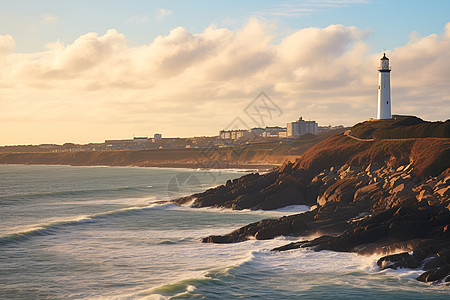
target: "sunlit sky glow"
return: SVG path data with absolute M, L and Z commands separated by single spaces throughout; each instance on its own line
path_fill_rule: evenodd
M 313 0 L 297 1 L 110 1 L 15 0 L 0 2 L 0 145 L 55 143 L 85 143 L 162 133 L 166 137 L 215 135 L 237 117 L 245 119 L 244 108 L 263 90 L 284 112 L 264 124 L 286 126 L 286 122 L 296 120 L 299 116 L 318 121 L 319 125 L 349 125 L 376 116 L 377 86 L 377 64 L 384 50 L 391 60 L 392 110 L 394 114 L 413 114 L 428 120 L 447 120 L 450 115 L 450 1 Z M 248 121 L 248 127 L 257 126 Z

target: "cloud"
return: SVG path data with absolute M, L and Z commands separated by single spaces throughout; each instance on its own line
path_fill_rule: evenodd
M 15 42 L 12 36 L 10 35 L 0 35 L 0 55 L 3 54 L 5 54 L 11 51 L 15 46 Z
M 101 35 L 91 32 L 81 36 L 68 45 L 57 42 L 47 45 L 47 51 L 32 53 L 14 53 L 14 40 L 10 35 L 0 36 L 0 126 L 4 128 L 23 128 L 0 132 L 0 144 L 11 144 L 33 132 L 33 138 L 43 137 L 40 133 L 32 130 L 37 122 L 50 141 L 65 142 L 69 133 L 77 137 L 77 142 L 100 141 L 107 137 L 126 136 L 148 127 L 149 134 L 158 131 L 170 136 L 213 135 L 237 116 L 245 117 L 243 110 L 261 90 L 265 91 L 284 112 L 282 117 L 270 121 L 270 125 L 282 125 L 301 116 L 316 120 L 321 124 L 340 124 L 349 125 L 376 116 L 378 74 L 377 69 L 381 53 L 372 53 L 364 40 L 372 32 L 352 26 L 333 25 L 323 28 L 301 28 L 280 39 L 273 35 L 273 25 L 257 19 L 252 19 L 238 31 L 210 26 L 200 33 L 194 34 L 181 27 L 174 28 L 169 34 L 159 36 L 146 45 L 133 47 L 129 45 L 124 35 L 112 29 Z M 387 52 L 392 64 L 391 78 L 393 114 L 414 114 L 430 120 L 445 119 L 450 115 L 450 59 L 450 22 L 441 36 L 434 34 L 422 37 L 412 34 L 408 43 Z
M 58 22 L 59 20 L 60 19 L 56 16 L 46 13 L 41 15 L 41 20 L 42 24 L 53 24 Z
M 172 10 L 168 10 L 163 8 L 160 8 L 156 9 L 157 14 L 156 19 L 156 20 L 161 21 L 162 21 L 168 16 L 172 15 L 173 11 Z

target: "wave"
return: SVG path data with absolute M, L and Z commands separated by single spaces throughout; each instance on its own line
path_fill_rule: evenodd
M 52 235 L 56 234 L 59 228 L 64 226 L 94 222 L 89 216 L 80 216 L 70 220 L 63 220 L 50 223 L 46 224 L 36 225 L 33 226 L 28 229 L 18 232 L 5 235 L 0 237 L 0 245 L 5 245 L 11 243 L 24 241 L 29 239 L 33 237 L 41 236 Z
M 25 229 L 12 233 L 0 236 L 0 245 L 3 245 L 15 242 L 19 242 L 27 240 L 33 237 L 51 235 L 57 234 L 59 230 L 66 227 L 79 225 L 89 223 L 93 223 L 99 220 L 112 217 L 120 217 L 130 215 L 135 215 L 150 209 L 155 210 L 202 210 L 210 212 L 222 213 L 245 214 L 256 214 L 261 215 L 264 217 L 277 217 L 287 212 L 296 213 L 308 210 L 306 206 L 295 206 L 273 211 L 265 211 L 259 210 L 255 211 L 249 210 L 244 210 L 240 211 L 228 209 L 216 208 L 193 208 L 185 206 L 181 206 L 165 200 L 158 200 L 143 204 L 90 215 L 82 215 L 66 219 L 51 221 L 47 223 L 33 225 Z M 160 242 L 164 244 L 178 243 L 181 241 L 173 241 L 167 240 Z
M 75 190 L 62 191 L 52 192 L 34 193 L 22 194 L 10 195 L 0 196 L 0 199 L 14 199 L 29 198 L 52 197 L 65 197 L 83 195 L 97 193 L 105 192 L 112 193 L 110 192 L 131 191 L 147 191 L 153 188 L 152 186 L 132 186 L 134 187 L 127 186 L 122 187 L 118 187 L 113 189 L 109 188 L 101 189 L 97 189 Z
M 190 277 L 173 282 L 168 283 L 139 292 L 135 295 L 133 295 L 133 298 L 142 299 L 162 299 L 185 298 L 204 298 L 204 296 L 200 294 L 195 294 L 196 289 L 204 285 L 222 285 L 222 279 L 231 277 L 230 271 L 252 260 L 256 251 L 251 251 L 239 261 L 231 266 L 227 266 L 210 269 L 210 270 L 197 273 L 192 273 L 186 276 Z
M 233 210 L 232 208 L 216 207 L 202 207 L 198 208 L 196 207 L 192 207 L 192 204 L 196 201 L 194 199 L 187 203 L 178 206 L 181 209 L 189 209 L 199 211 L 204 211 L 222 213 L 245 214 L 253 214 L 260 215 L 264 217 L 281 217 L 285 215 L 298 214 L 310 211 L 311 207 L 304 205 L 294 205 L 283 207 L 278 209 L 270 210 L 253 210 L 249 209 L 237 210 Z
M 70 226 L 74 226 L 89 223 L 93 223 L 104 218 L 125 216 L 128 215 L 134 215 L 137 213 L 145 211 L 149 209 L 166 209 L 171 208 L 176 205 L 165 201 L 156 201 L 149 205 L 141 206 L 136 206 L 119 209 L 101 213 L 90 215 L 83 215 L 68 219 L 55 221 L 47 223 L 34 225 L 24 230 L 17 232 L 8 234 L 0 237 L 0 245 L 4 245 L 16 242 L 21 242 L 37 236 L 44 236 L 57 234 L 60 229 Z

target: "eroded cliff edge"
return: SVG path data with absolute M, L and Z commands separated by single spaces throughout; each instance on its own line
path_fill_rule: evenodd
M 305 247 L 317 250 L 351 251 L 363 254 L 376 253 L 387 254 L 404 250 L 402 254 L 383 256 L 378 263 L 381 268 L 421 268 L 425 271 L 418 279 L 424 281 L 450 280 L 450 122 L 426 122 L 414 117 L 398 117 L 394 120 L 366 122 L 355 125 L 347 135 L 339 134 L 321 142 L 313 147 L 294 163 L 287 163 L 274 171 L 264 175 L 250 174 L 205 192 L 176 200 L 177 204 L 191 202 L 194 207 L 216 206 L 237 209 L 272 209 L 297 204 L 312 205 L 313 209 L 307 213 L 265 220 L 247 225 L 226 235 L 205 237 L 202 242 L 225 243 L 240 242 L 250 238 L 270 239 L 280 235 L 309 236 L 320 236 L 311 240 L 289 244 L 273 250 L 282 251 Z

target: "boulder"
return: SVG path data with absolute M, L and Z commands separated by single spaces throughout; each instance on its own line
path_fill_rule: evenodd
M 278 236 L 284 235 L 288 235 L 292 232 L 288 223 L 284 223 L 278 225 L 265 227 L 256 232 L 255 236 L 254 237 L 258 240 L 263 240 L 272 239 Z
M 450 185 L 446 185 L 448 186 L 439 189 L 434 193 L 437 194 L 441 197 L 445 198 L 449 198 L 450 196 Z
M 411 255 L 407 252 L 402 252 L 404 253 L 395 254 L 386 256 L 381 258 L 377 261 L 377 265 L 383 270 L 388 268 L 392 269 L 405 268 L 415 268 L 419 267 L 420 263 L 420 262 L 415 256 Z
M 397 168 L 396 171 L 396 172 L 400 172 L 404 170 L 403 169 L 407 166 L 401 166 Z
M 401 184 L 406 182 L 407 181 L 400 176 L 395 176 L 390 179 L 389 184 L 391 188 L 394 188 Z
M 380 196 L 382 193 L 381 188 L 382 184 L 378 182 L 379 183 L 374 183 L 367 185 L 364 186 L 360 188 L 355 192 L 353 201 L 357 202 L 359 201 L 363 201 L 367 202 L 372 200 L 374 196 Z
M 353 201 L 354 194 L 358 187 L 358 184 L 360 184 L 360 181 L 356 179 L 341 179 L 334 183 L 334 184 L 327 188 L 323 195 L 319 198 L 317 204 L 321 206 L 328 202 L 339 202 L 348 203 Z
M 279 208 L 291 205 L 311 205 L 315 203 L 309 203 L 303 193 L 301 193 L 298 189 L 293 186 L 287 186 L 280 189 L 273 194 L 268 196 L 260 203 L 259 208 L 265 210 L 270 210 Z
M 445 278 L 449 275 L 450 271 L 450 269 L 449 265 L 445 265 L 423 273 L 416 279 L 419 281 L 426 282 L 430 282 L 439 281 Z

